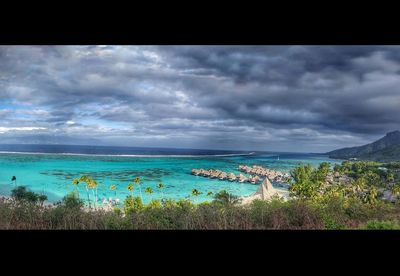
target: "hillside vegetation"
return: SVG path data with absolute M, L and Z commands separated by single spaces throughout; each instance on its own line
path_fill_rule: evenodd
M 384 162 L 400 160 L 400 131 L 394 131 L 388 133 L 382 138 L 372 143 L 361 146 L 356 147 L 344 148 L 336 150 L 326 153 L 330 158 L 346 159 L 355 158 L 363 160 L 368 160 Z

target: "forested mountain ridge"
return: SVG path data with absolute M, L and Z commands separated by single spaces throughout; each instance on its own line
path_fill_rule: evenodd
M 399 130 L 387 133 L 384 137 L 374 142 L 362 146 L 345 148 L 340 149 L 336 150 L 326 153 L 330 158 L 347 159 L 354 158 L 366 160 L 371 160 L 384 162 L 385 161 L 389 161 L 400 160 L 400 132 Z

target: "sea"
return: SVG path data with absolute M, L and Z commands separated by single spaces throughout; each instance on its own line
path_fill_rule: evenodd
M 142 195 L 143 200 L 146 204 L 152 199 L 162 199 L 169 198 L 177 200 L 187 198 L 197 203 L 213 200 L 208 192 L 216 193 L 221 190 L 225 190 L 237 196 L 248 196 L 256 191 L 259 184 L 232 182 L 195 176 L 190 173 L 193 168 L 216 169 L 239 174 L 238 165 L 258 165 L 285 172 L 289 172 L 295 167 L 306 164 L 317 166 L 322 162 L 329 162 L 333 164 L 342 162 L 320 154 L 306 153 L 273 152 L 190 149 L 153 148 L 76 145 L 27 145 L 0 145 L 0 195 L 9 196 L 16 186 L 25 186 L 32 191 L 47 195 L 48 201 L 54 203 L 59 201 L 70 192 L 77 191 L 82 199 L 86 200 L 87 196 L 85 186 L 80 184 L 77 188 L 72 183 L 73 179 L 86 175 L 95 179 L 98 183 L 98 194 L 99 202 L 111 198 L 119 198 L 121 202 L 131 193 L 126 187 L 138 176 L 141 180 L 140 188 L 135 184 L 133 193 L 137 196 Z M 286 189 L 287 185 L 280 183 L 272 183 L 276 188 Z M 191 196 L 192 189 L 197 189 L 201 194 L 197 196 Z M 149 194 L 144 192 L 147 187 L 152 187 L 153 193 Z M 160 182 L 165 186 L 161 190 L 156 187 Z M 115 185 L 117 190 L 111 190 L 110 185 Z M 16 181 L 10 181 L 15 175 Z

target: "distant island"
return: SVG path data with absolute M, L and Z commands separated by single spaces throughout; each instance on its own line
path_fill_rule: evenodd
M 339 149 L 326 153 L 330 158 L 345 159 L 352 159 L 369 160 L 383 162 L 400 160 L 400 131 L 396 130 L 388 133 L 382 138 L 374 142 L 361 146 L 355 147 L 351 147 Z

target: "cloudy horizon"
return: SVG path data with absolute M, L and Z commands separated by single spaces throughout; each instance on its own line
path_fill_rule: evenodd
M 384 136 L 387 132 L 400 129 L 400 47 L 396 46 L 0 46 L 0 144 L 22 143 L 111 145 L 116 146 L 192 148 L 214 149 L 304 152 L 325 152 L 339 148 L 366 144 Z

